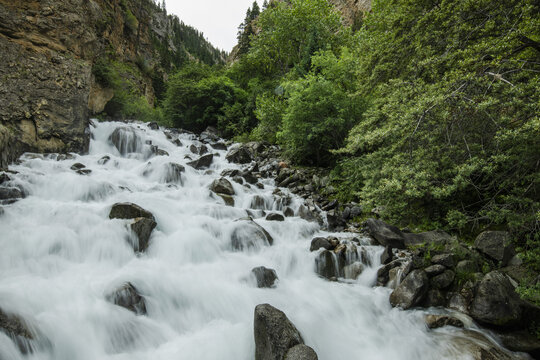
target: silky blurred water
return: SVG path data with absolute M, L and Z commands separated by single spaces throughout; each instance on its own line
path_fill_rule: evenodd
M 224 169 L 241 169 L 225 160 L 226 151 L 209 149 L 216 155 L 209 170 L 196 170 L 186 165 L 188 156 L 198 158 L 188 147 L 199 142 L 190 134 L 179 134 L 182 146 L 174 145 L 161 130 L 150 130 L 145 124 L 110 123 L 94 124 L 89 154 L 58 162 L 54 156 L 45 157 L 27 156 L 9 169 L 18 172 L 13 181 L 27 191 L 28 197 L 4 208 L 5 214 L 0 219 L 0 306 L 6 311 L 20 315 L 45 338 L 32 354 L 22 356 L 7 336 L 0 332 L 0 359 L 87 360 L 103 359 L 126 360 L 146 359 L 181 360 L 249 360 L 254 358 L 253 314 L 256 304 L 269 303 L 285 312 L 301 333 L 306 343 L 314 348 L 321 360 L 384 359 L 470 359 L 469 355 L 451 341 L 455 329 L 428 332 L 421 312 L 392 309 L 388 300 L 390 289 L 373 287 L 381 247 L 367 247 L 373 263 L 356 281 L 333 282 L 320 278 L 314 271 L 316 254 L 309 251 L 311 238 L 326 235 L 317 224 L 294 217 L 278 222 L 255 218 L 273 237 L 274 245 L 237 252 L 230 245 L 230 235 L 256 196 L 264 197 L 267 210 L 282 210 L 272 194 L 275 188 L 272 179 L 262 180 L 266 188 L 247 187 L 233 182 L 236 207 L 227 207 L 222 199 L 212 194 L 208 187 Z M 112 205 L 118 202 L 133 202 L 152 212 L 158 224 L 152 234 L 149 248 L 144 254 L 136 254 L 126 239 L 129 235 L 126 220 L 110 220 L 108 215 Z M 140 316 L 106 301 L 106 295 L 126 282 L 132 283 L 145 298 L 148 315 Z M 139 138 L 138 153 L 121 155 L 108 139 L 116 127 L 130 127 Z M 250 274 L 251 268 L 265 266 L 276 270 L 280 282 L 272 289 L 259 289 Z M 170 162 L 186 166 L 182 178 L 174 184 L 164 182 Z M 93 171 L 88 176 L 79 175 L 69 168 L 78 161 Z M 148 142 L 168 152 L 170 156 L 152 156 Z M 292 194 L 291 206 L 295 211 L 303 201 Z M 111 158 L 106 164 L 99 164 L 105 154 Z

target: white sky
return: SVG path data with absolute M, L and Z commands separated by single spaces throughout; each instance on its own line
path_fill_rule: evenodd
M 248 8 L 252 5 L 254 0 L 166 0 L 166 9 L 169 14 L 175 14 L 185 23 L 194 27 L 205 34 L 203 35 L 217 48 L 230 52 L 237 42 L 236 38 L 239 25 L 243 22 Z M 257 1 L 262 6 L 262 0 Z

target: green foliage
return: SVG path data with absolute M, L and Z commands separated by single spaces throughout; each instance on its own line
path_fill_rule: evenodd
M 233 81 L 224 75 L 205 65 L 193 63 L 184 67 L 169 80 L 164 109 L 166 118 L 177 126 L 194 131 L 202 131 L 208 126 L 215 126 L 226 135 L 243 133 L 246 125 L 245 105 L 247 101 L 247 96 L 245 92 L 235 85 Z

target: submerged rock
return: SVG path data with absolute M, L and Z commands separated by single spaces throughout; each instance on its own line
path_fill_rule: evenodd
M 137 205 L 132 203 L 118 203 L 113 205 L 109 215 L 109 219 L 132 219 L 135 221 L 130 224 L 130 229 L 134 232 L 138 239 L 138 244 L 132 244 L 135 251 L 139 252 L 143 252 L 147 249 L 152 231 L 157 225 L 153 214 Z
M 11 314 L 6 313 L 0 309 L 0 331 L 4 332 L 17 346 L 22 353 L 24 354 L 32 352 L 32 345 L 30 341 L 34 339 L 34 335 L 33 333 L 23 319 L 18 316 Z
M 140 252 L 144 252 L 148 248 L 149 242 L 150 237 L 153 230 L 158 224 L 152 219 L 146 218 L 141 217 L 136 219 L 130 226 L 131 229 L 138 239 L 138 244 L 134 244 L 134 250 Z
M 278 278 L 275 269 L 270 269 L 262 266 L 260 267 L 256 267 L 251 270 L 256 280 L 258 288 L 270 288 L 275 286 L 275 282 Z
M 285 220 L 284 216 L 280 214 L 276 213 L 271 213 L 266 216 L 266 220 L 271 221 L 279 221 L 281 222 Z
M 111 135 L 110 134 L 109 140 L 117 149 L 121 155 L 125 155 L 131 153 L 141 152 L 143 145 L 141 139 L 133 128 L 129 127 L 120 127 L 115 129 Z
M 146 305 L 144 299 L 138 292 L 136 288 L 130 283 L 127 283 L 122 286 L 110 294 L 106 296 L 106 299 L 114 304 L 125 308 L 133 312 L 137 315 L 145 315 L 147 311 L 146 310 Z
M 165 167 L 165 173 L 163 178 L 163 182 L 168 183 L 178 183 L 182 184 L 183 183 L 182 178 L 182 173 L 185 172 L 185 167 L 179 164 L 170 162 L 164 165 Z
M 267 231 L 261 226 L 252 220 L 249 216 L 248 218 L 237 220 L 238 224 L 231 234 L 231 245 L 233 249 L 241 251 L 245 249 L 256 248 L 256 247 L 272 245 L 273 243 L 273 239 Z
M 463 322 L 457 318 L 445 315 L 426 315 L 425 318 L 426 324 L 428 328 L 433 329 L 442 327 L 447 326 L 452 326 L 456 327 L 463 328 L 464 326 Z
M 304 342 L 299 332 L 283 312 L 268 304 L 262 304 L 256 306 L 254 314 L 255 359 L 256 360 L 283 360 L 288 352 L 291 348 Z

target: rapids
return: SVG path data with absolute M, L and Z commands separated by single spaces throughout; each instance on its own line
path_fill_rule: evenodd
M 5 213 L 0 216 L 0 305 L 5 311 L 19 315 L 43 336 L 36 337 L 33 352 L 23 356 L 8 336 L 0 331 L 0 359 L 5 360 L 160 360 L 250 360 L 254 359 L 253 314 L 256 304 L 268 303 L 284 311 L 301 333 L 306 344 L 314 348 L 321 360 L 386 359 L 398 360 L 439 359 L 471 359 L 455 339 L 462 331 L 451 327 L 428 331 L 423 320 L 425 311 L 392 309 L 388 300 L 390 288 L 373 287 L 382 247 L 365 245 L 372 263 L 357 280 L 331 282 L 315 274 L 315 253 L 309 253 L 310 241 L 315 236 L 329 236 L 316 224 L 297 217 L 286 218 L 284 222 L 270 221 L 255 216 L 255 221 L 269 232 L 274 240 L 274 244 L 235 252 L 230 245 L 231 234 L 237 224 L 234 220 L 245 217 L 255 196 L 262 196 L 266 210 L 283 211 L 282 206 L 272 195 L 275 187 L 273 179 L 261 179 L 265 189 L 233 183 L 235 207 L 226 206 L 223 200 L 208 189 L 224 169 L 241 169 L 240 165 L 225 161 L 226 150 L 209 150 L 216 155 L 209 170 L 197 170 L 187 165 L 188 157 L 197 158 L 188 148 L 201 143 L 192 134 L 183 133 L 173 136 L 180 140 L 181 146 L 172 143 L 161 130 L 152 130 L 142 123 L 96 123 L 91 127 L 92 137 L 89 154 L 63 159 L 55 155 L 26 155 L 9 169 L 17 172 L 12 181 L 26 191 L 27 197 L 13 204 L 4 206 Z M 157 223 L 146 252 L 136 254 L 127 240 L 130 235 L 124 220 L 110 220 L 108 215 L 112 205 L 119 202 L 133 202 L 153 213 Z M 128 281 L 145 297 L 147 314 L 140 316 L 107 301 L 106 294 Z M 259 266 L 275 269 L 279 278 L 277 288 L 259 289 L 250 274 L 251 269 Z M 129 127 L 120 153 L 109 140 L 115 129 Z M 180 178 L 170 177 L 170 162 L 186 166 Z M 76 163 L 83 163 L 92 173 L 82 176 L 69 168 Z M 302 204 L 303 200 L 291 194 L 294 211 Z M 152 146 L 156 146 L 169 154 L 153 155 Z

